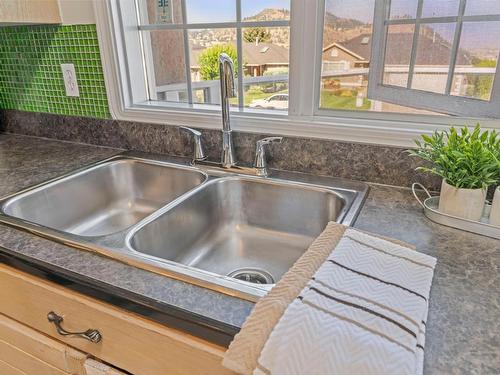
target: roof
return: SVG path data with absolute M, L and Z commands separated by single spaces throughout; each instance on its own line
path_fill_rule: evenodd
M 323 52 L 327 51 L 334 47 L 335 47 L 352 56 L 359 61 L 368 61 L 368 59 L 366 59 L 362 56 L 355 53 L 354 51 L 350 50 L 340 43 L 335 42 L 323 48 Z
M 439 36 L 434 38 L 429 35 L 421 35 L 419 39 L 419 51 L 424 51 L 419 56 L 419 65 L 448 65 L 451 51 L 451 45 L 447 43 Z M 386 58 L 387 64 L 394 65 L 401 65 L 408 64 L 408 57 L 410 57 L 413 40 L 413 33 L 403 32 L 389 34 L 391 44 L 398 47 L 389 49 Z M 350 51 L 352 55 L 360 56 L 365 61 L 369 61 L 371 56 L 371 47 L 372 43 L 370 34 L 362 34 L 354 38 L 337 44 Z M 466 52 L 460 50 L 457 63 L 460 65 L 471 65 L 471 60 Z M 327 49 L 332 48 L 333 44 L 325 48 Z
M 257 45 L 254 43 L 244 42 L 243 45 L 244 63 L 248 65 L 258 65 L 275 64 L 288 65 L 289 61 L 289 50 L 283 47 L 270 43 L 260 43 Z
M 243 42 L 244 63 L 248 66 L 277 65 L 289 65 L 289 49 L 270 43 L 257 43 Z M 191 66 L 194 67 L 198 66 L 198 58 L 205 48 L 201 47 L 196 48 L 195 46 L 190 49 L 190 58 Z

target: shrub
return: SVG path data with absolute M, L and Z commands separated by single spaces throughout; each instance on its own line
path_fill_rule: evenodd
M 205 49 L 198 57 L 198 62 L 200 66 L 200 74 L 203 80 L 214 80 L 219 79 L 219 57 L 221 53 L 226 53 L 233 60 L 235 68 L 235 75 L 237 71 L 236 67 L 238 66 L 236 48 L 229 44 L 217 44 Z

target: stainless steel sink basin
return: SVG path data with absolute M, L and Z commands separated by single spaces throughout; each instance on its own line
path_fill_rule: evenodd
M 254 169 L 239 167 L 225 169 L 210 165 L 191 166 L 189 160 L 174 157 L 144 158 L 144 154 L 128 152 L 4 198 L 0 202 L 0 222 L 8 224 L 80 249 L 88 249 L 133 265 L 212 289 L 254 301 L 267 292 L 306 250 L 311 243 L 331 220 L 351 226 L 360 211 L 368 190 L 367 185 L 359 182 L 280 171 L 272 171 L 272 177 L 257 177 Z
M 81 236 L 101 236 L 121 231 L 135 224 L 148 215 L 205 181 L 206 175 L 202 172 L 128 159 L 112 161 L 70 176 L 27 192 L 8 201 L 3 208 L 5 214 L 59 231 Z
M 346 201 L 340 194 L 324 189 L 295 184 L 248 177 L 225 177 L 211 182 L 160 216 L 152 219 L 131 236 L 130 245 L 132 249 L 141 253 L 222 275 L 232 276 L 242 280 L 262 284 L 272 284 L 282 276 L 304 252 L 315 238 L 319 235 L 328 222 L 340 219 L 345 212 Z

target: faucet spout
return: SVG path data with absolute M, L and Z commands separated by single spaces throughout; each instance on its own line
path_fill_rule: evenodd
M 231 58 L 227 54 L 223 53 L 219 55 L 219 66 L 220 80 L 221 98 L 222 120 L 222 142 L 223 140 L 221 162 L 223 168 L 230 168 L 236 164 L 234 155 L 234 151 L 232 139 L 232 131 L 230 121 L 230 111 L 229 98 L 236 97 L 236 93 L 234 77 L 234 64 Z

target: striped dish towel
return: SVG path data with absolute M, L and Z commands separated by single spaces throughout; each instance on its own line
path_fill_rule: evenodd
M 269 375 L 288 374 L 384 374 L 411 375 L 422 374 L 425 329 L 428 307 L 428 300 L 436 259 L 417 252 L 409 245 L 372 235 L 331 222 L 322 234 L 268 294 L 259 301 L 226 353 L 223 363 L 227 368 L 242 374 Z

